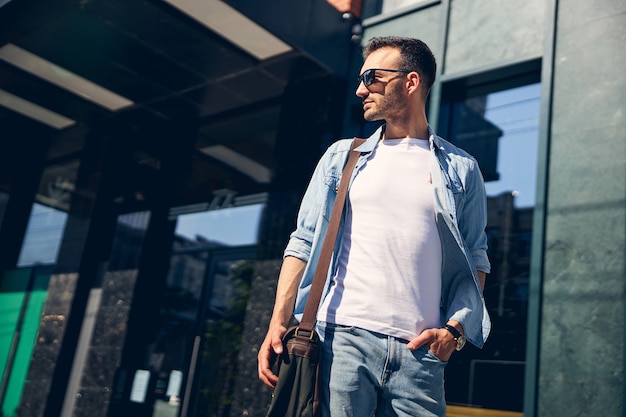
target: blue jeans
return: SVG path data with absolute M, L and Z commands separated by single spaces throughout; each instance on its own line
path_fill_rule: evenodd
M 412 352 L 406 347 L 407 341 L 357 328 L 318 322 L 318 330 L 322 341 L 322 354 L 320 364 L 320 381 L 328 381 L 328 385 L 323 383 L 321 388 L 321 409 L 323 417 L 437 417 L 445 417 L 444 370 L 446 363 L 436 358 L 426 345 Z

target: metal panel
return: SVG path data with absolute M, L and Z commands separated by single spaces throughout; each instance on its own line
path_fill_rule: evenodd
M 446 62 L 445 73 L 450 74 L 492 65 L 505 61 L 520 61 L 542 56 L 545 18 L 545 2 L 541 0 L 451 0 L 450 20 L 446 51 Z

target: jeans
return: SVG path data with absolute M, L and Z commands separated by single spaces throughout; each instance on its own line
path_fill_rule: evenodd
M 357 328 L 318 322 L 318 331 L 323 342 L 320 366 L 320 381 L 328 381 L 328 385 L 322 383 L 321 392 L 321 409 L 323 417 L 436 417 L 445 417 L 444 370 L 446 363 L 437 358 L 424 346 L 412 352 L 406 347 L 407 341 Z

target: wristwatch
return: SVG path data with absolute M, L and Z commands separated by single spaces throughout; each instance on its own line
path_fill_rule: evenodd
M 445 329 L 449 331 L 453 336 L 456 343 L 455 350 L 459 351 L 463 348 L 466 343 L 466 337 L 462 334 L 454 327 L 450 325 L 446 324 L 440 328 Z

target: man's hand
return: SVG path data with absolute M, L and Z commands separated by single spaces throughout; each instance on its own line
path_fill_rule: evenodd
M 453 335 L 448 330 L 439 328 L 425 329 L 420 335 L 410 341 L 407 346 L 409 350 L 416 350 L 422 346 L 427 345 L 433 354 L 442 361 L 448 361 L 455 350 L 456 342 Z M 462 326 L 453 324 L 457 329 Z
M 286 326 L 278 326 L 270 327 L 264 341 L 260 347 L 258 355 L 258 375 L 260 380 L 265 384 L 271 388 L 274 389 L 278 381 L 278 376 L 274 374 L 271 368 L 273 356 L 282 354 L 283 348 L 282 339 L 287 330 Z
M 278 381 L 278 377 L 271 370 L 272 359 L 277 355 L 281 354 L 283 349 L 282 339 L 287 330 L 286 325 L 291 321 L 298 285 L 301 280 L 306 264 L 306 262 L 292 256 L 288 256 L 284 258 L 279 277 L 277 286 L 276 299 L 267 334 L 259 350 L 258 357 L 258 375 L 260 380 L 273 389 Z

